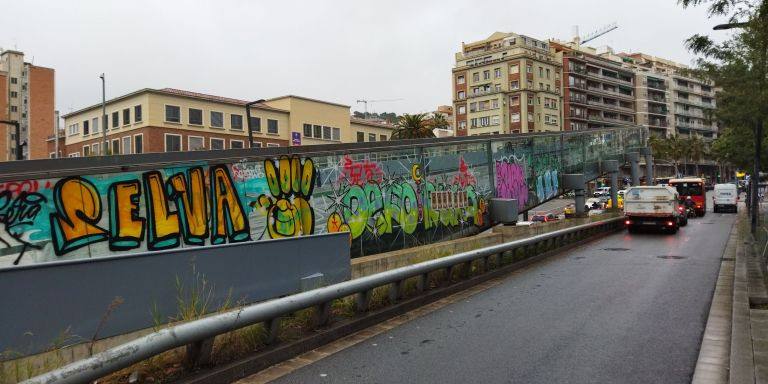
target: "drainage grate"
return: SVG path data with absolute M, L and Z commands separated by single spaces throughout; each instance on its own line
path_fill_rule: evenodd
M 625 248 L 605 248 L 601 250 L 610 251 L 628 251 L 631 249 Z
M 661 256 L 657 256 L 657 258 L 664 259 L 674 259 L 678 260 L 687 258 L 685 256 L 669 255 L 659 255 Z

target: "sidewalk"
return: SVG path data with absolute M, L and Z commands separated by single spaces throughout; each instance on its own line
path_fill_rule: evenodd
M 712 302 L 692 383 L 768 383 L 768 293 L 760 264 L 763 248 L 757 249 L 755 242 L 749 232 L 749 221 L 745 207 L 741 205 L 738 219 L 732 228 L 723 258 Z M 765 207 L 761 203 L 761 213 L 766 214 Z M 764 231 L 761 225 L 757 230 Z

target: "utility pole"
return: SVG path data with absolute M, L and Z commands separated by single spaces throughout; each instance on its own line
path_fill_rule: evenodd
M 105 75 L 103 72 L 100 76 L 102 83 L 102 124 L 103 146 L 100 154 L 107 155 L 107 121 L 105 105 Z

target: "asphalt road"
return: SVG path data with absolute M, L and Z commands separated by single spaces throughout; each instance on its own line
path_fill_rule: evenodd
M 687 383 L 691 380 L 723 252 L 735 215 L 708 213 L 705 217 L 693 219 L 675 235 L 656 233 L 627 234 L 626 230 L 595 241 L 515 272 L 502 283 L 470 298 L 450 305 L 311 364 L 275 381 L 279 383 Z

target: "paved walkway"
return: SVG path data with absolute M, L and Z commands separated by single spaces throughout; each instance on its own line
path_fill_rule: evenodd
M 722 383 L 768 383 L 768 292 L 760 265 L 765 248 L 757 249 L 750 234 L 740 232 L 740 223 L 749 221 L 743 203 L 740 207 L 739 218 L 731 229 L 730 237 L 723 258 L 698 360 L 692 382 L 699 384 Z M 761 213 L 767 214 L 766 205 L 762 204 Z M 765 231 L 761 226 L 758 230 Z

